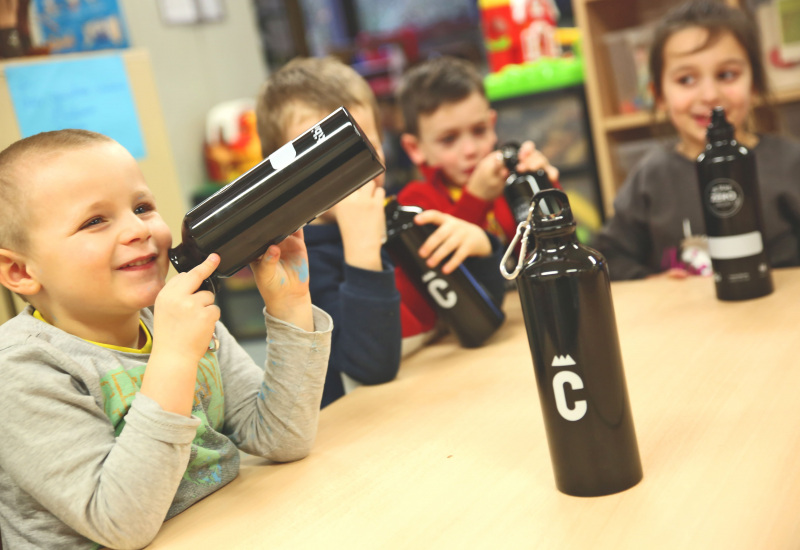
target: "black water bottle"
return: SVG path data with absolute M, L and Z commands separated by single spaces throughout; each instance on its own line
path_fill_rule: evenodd
M 540 169 L 533 172 L 521 173 L 516 173 L 516 167 L 518 163 L 519 144 L 515 142 L 507 142 L 500 149 L 504 164 L 510 173 L 506 180 L 504 191 L 504 195 L 517 223 L 521 223 L 525 221 L 532 201 L 535 194 L 542 190 L 555 188 L 544 169 Z M 542 207 L 549 213 L 553 205 L 545 203 Z
M 221 260 L 214 277 L 229 277 L 265 252 L 270 245 L 279 242 L 385 170 L 371 143 L 347 110 L 342 106 L 295 139 L 275 151 L 266 159 L 195 207 L 186 214 L 182 226 L 182 243 L 169 251 L 170 260 L 178 271 L 188 271 L 203 262 L 211 252 L 219 253 Z
M 534 231 L 536 245 L 532 253 L 509 275 L 501 265 L 504 276 L 511 278 L 518 276 L 517 281 L 557 488 L 564 493 L 576 496 L 600 496 L 628 489 L 640 481 L 643 475 L 622 363 L 606 261 L 598 252 L 579 243 L 575 234 L 575 224 L 566 194 L 558 190 L 547 190 L 536 194 L 531 212 L 532 221 L 522 239 L 522 256 L 525 252 L 529 231 Z M 552 214 L 543 214 L 540 201 L 545 198 L 560 207 Z M 520 234 L 510 244 L 508 255 L 512 253 Z
M 416 286 L 456 335 L 461 345 L 465 347 L 478 347 L 496 331 L 505 319 L 505 315 L 493 301 L 481 283 L 477 281 L 463 264 L 451 273 L 445 274 L 440 270 L 445 261 L 435 268 L 428 267 L 425 259 L 420 257 L 418 250 L 436 229 L 434 225 L 421 226 L 414 223 L 414 217 L 423 211 L 420 207 L 402 206 L 393 198 L 388 200 L 385 209 L 387 225 L 387 249 L 395 264 L 401 267 Z
M 759 189 L 754 155 L 744 146 L 736 141 L 733 125 L 727 122 L 723 107 L 716 107 L 712 112 L 712 118 L 707 133 L 707 144 L 704 152 L 699 155 L 696 165 L 709 248 L 718 300 L 744 300 L 769 295 L 773 290 L 773 286 L 769 261 L 764 247 Z

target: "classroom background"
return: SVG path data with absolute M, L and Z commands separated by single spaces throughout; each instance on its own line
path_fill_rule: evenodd
M 579 224 L 579 238 L 587 241 L 610 214 L 614 197 L 628 170 L 656 141 L 672 139 L 668 123 L 652 114 L 646 60 L 652 25 L 674 2 L 667 0 L 457 0 L 435 3 L 413 0 L 20 0 L 14 33 L 0 27 L 0 149 L 31 133 L 67 127 L 82 127 L 109 134 L 126 146 L 138 160 L 172 230 L 175 243 L 180 242 L 180 224 L 185 212 L 261 160 L 253 110 L 254 98 L 267 75 L 294 57 L 333 55 L 352 65 L 371 85 L 382 109 L 389 193 L 414 178 L 414 168 L 399 145 L 400 119 L 392 94 L 404 69 L 432 56 L 452 55 L 469 59 L 482 69 L 489 99 L 497 111 L 499 142 L 533 140 L 559 170 Z M 763 53 L 773 91 L 772 109 L 757 109 L 767 128 L 800 137 L 800 30 L 797 3 L 786 0 L 728 0 L 752 12 L 762 30 Z M 217 295 L 227 327 L 242 340 L 260 341 L 264 331 L 259 298 L 246 269 L 226 281 Z M 0 300 L 0 322 L 14 314 L 23 305 L 4 290 Z

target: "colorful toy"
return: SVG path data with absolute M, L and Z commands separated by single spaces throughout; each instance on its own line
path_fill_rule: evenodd
M 553 0 L 479 0 L 478 4 L 482 15 L 484 35 L 490 68 L 491 72 L 496 72 L 506 65 L 533 61 L 543 56 L 556 57 L 562 53 L 556 38 L 556 24 L 559 16 L 559 12 Z
M 261 145 L 257 134 L 255 108 L 253 100 L 244 99 L 221 103 L 212 108 L 207 115 L 204 154 L 208 176 L 211 181 L 220 184 L 227 184 L 259 163 L 262 159 Z

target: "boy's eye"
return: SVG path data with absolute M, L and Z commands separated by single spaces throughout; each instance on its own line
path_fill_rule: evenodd
M 98 216 L 90 219 L 83 224 L 81 225 L 80 229 L 82 230 L 94 226 L 101 224 L 104 220 L 104 218 Z
M 678 77 L 676 80 L 678 84 L 686 86 L 693 84 L 695 82 L 695 78 L 691 75 L 685 75 Z
M 481 126 L 473 128 L 472 132 L 473 136 L 479 137 L 484 135 L 487 131 L 487 127 L 483 125 L 481 125 Z
M 443 137 L 439 140 L 441 144 L 447 145 L 451 145 L 456 142 L 457 136 L 453 134 L 450 135 L 447 135 Z
M 152 204 L 144 203 L 139 205 L 134 209 L 134 213 L 138 215 L 146 213 L 151 211 L 154 210 L 154 206 Z

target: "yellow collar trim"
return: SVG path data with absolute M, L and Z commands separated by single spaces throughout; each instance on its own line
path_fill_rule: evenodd
M 139 318 L 140 325 L 146 336 L 146 341 L 143 347 L 139 349 L 113 345 L 96 342 L 84 339 L 85 341 L 98 346 L 118 351 L 129 353 L 147 354 L 152 352 L 152 338 L 150 333 L 143 321 Z M 43 317 L 38 310 L 34 310 L 33 315 L 35 318 L 49 324 Z

